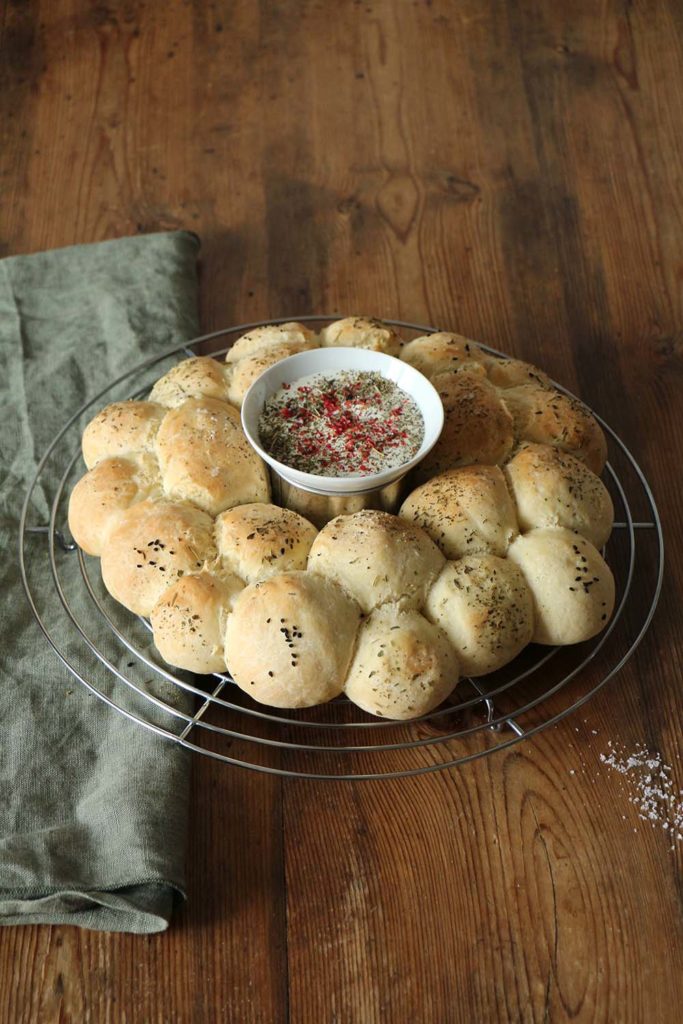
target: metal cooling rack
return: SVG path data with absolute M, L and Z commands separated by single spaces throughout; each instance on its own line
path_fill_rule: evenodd
M 558 722 L 584 704 L 621 670 L 639 645 L 653 617 L 663 581 L 664 551 L 661 523 L 649 484 L 630 451 L 614 431 L 593 411 L 609 438 L 611 459 L 606 468 L 606 482 L 614 501 L 617 521 L 605 553 L 617 582 L 617 606 L 609 626 L 594 640 L 568 648 L 530 647 L 500 672 L 478 679 L 461 679 L 449 701 L 431 714 L 407 723 L 373 719 L 343 697 L 317 708 L 282 711 L 255 703 L 236 686 L 229 675 L 197 676 L 172 670 L 160 661 L 152 644 L 149 622 L 126 612 L 103 590 L 97 560 L 84 555 L 67 537 L 66 518 L 67 495 L 84 470 L 80 461 L 80 437 L 85 424 L 104 403 L 146 395 L 155 380 L 181 358 L 199 353 L 223 356 L 233 341 L 260 321 L 212 333 L 172 348 L 127 370 L 74 413 L 43 455 L 26 496 L 20 522 L 19 556 L 24 590 L 40 628 L 69 673 L 105 704 L 157 735 L 196 752 L 230 764 L 279 775 L 320 779 L 365 779 L 410 776 L 456 766 L 510 746 Z M 436 329 L 398 321 L 386 321 L 410 338 Z M 48 524 L 33 522 L 45 494 L 53 493 Z M 305 316 L 297 319 L 319 326 L 338 318 Z M 503 355 L 490 347 L 481 346 L 492 355 Z

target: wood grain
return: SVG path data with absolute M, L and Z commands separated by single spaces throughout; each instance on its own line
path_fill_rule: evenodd
M 680 687 L 683 641 L 679 610 L 683 564 L 680 488 L 683 345 L 683 10 L 676 0 L 574 0 L 566 4 L 511 0 L 308 2 L 3 0 L 2 13 L 0 244 L 5 255 L 165 228 L 188 227 L 202 235 L 202 320 L 206 330 L 253 319 L 322 311 L 367 312 L 448 327 L 538 363 L 594 406 L 631 446 L 651 480 L 662 514 L 668 549 L 664 595 L 653 627 L 629 666 L 579 714 L 522 745 L 455 771 L 401 781 L 344 784 L 278 780 L 195 759 L 188 865 L 189 902 L 167 934 L 151 937 L 92 934 L 65 927 L 8 928 L 0 931 L 0 1020 L 10 1022 L 335 1022 L 678 1021 L 683 989 L 682 845 L 639 818 L 621 778 L 599 762 L 610 742 L 659 750 L 683 786 Z

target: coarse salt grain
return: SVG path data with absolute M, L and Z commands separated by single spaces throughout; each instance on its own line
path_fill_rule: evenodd
M 636 807 L 639 817 L 655 826 L 659 825 L 670 837 L 680 841 L 683 837 L 683 800 L 680 799 L 681 791 L 676 792 L 668 773 L 672 771 L 671 766 L 664 764 L 660 753 L 652 754 L 646 747 L 636 743 L 636 750 L 628 755 L 623 749 L 609 741 L 610 753 L 600 753 L 600 761 L 612 770 L 625 777 L 631 791 L 627 799 Z

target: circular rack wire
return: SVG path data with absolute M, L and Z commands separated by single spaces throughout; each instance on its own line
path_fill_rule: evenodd
M 196 676 L 171 669 L 160 660 L 152 643 L 150 623 L 125 611 L 104 591 L 96 559 L 88 557 L 69 540 L 65 524 L 68 494 L 83 471 L 80 456 L 81 430 L 98 409 L 112 401 L 145 396 L 156 379 L 180 359 L 200 353 L 222 356 L 238 336 L 266 321 L 227 328 L 180 344 L 127 370 L 77 410 L 58 433 L 40 461 L 26 496 L 20 522 L 19 557 L 25 593 L 41 630 L 70 674 L 112 709 L 168 741 L 226 763 L 277 775 L 318 779 L 366 779 L 410 776 L 457 766 L 508 747 L 556 723 L 583 705 L 615 676 L 633 654 L 652 620 L 663 582 L 664 548 L 660 519 L 649 484 L 627 446 L 594 411 L 608 438 L 610 455 L 605 480 L 615 505 L 616 525 L 604 552 L 617 581 L 616 611 L 606 629 L 591 641 L 565 649 L 531 645 L 506 668 L 479 679 L 462 678 L 447 703 L 420 719 L 400 723 L 371 717 L 343 697 L 325 705 L 303 710 L 281 710 L 257 704 L 237 687 L 229 675 Z M 432 327 L 388 320 L 408 338 L 435 331 Z M 39 508 L 47 506 L 46 494 L 51 494 L 49 522 L 33 522 Z M 305 316 L 298 319 L 316 326 L 338 319 L 332 316 Z M 481 346 L 492 355 L 503 355 L 488 346 Z M 291 317 L 266 322 L 281 324 Z

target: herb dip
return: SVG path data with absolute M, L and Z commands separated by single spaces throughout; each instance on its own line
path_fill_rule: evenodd
M 376 372 L 345 370 L 335 373 L 314 373 L 290 384 L 285 384 L 265 402 L 259 421 L 259 436 L 263 448 L 278 461 L 300 471 L 330 477 L 369 475 L 404 464 L 418 452 L 424 438 L 424 424 L 421 412 L 413 399 L 393 382 Z

